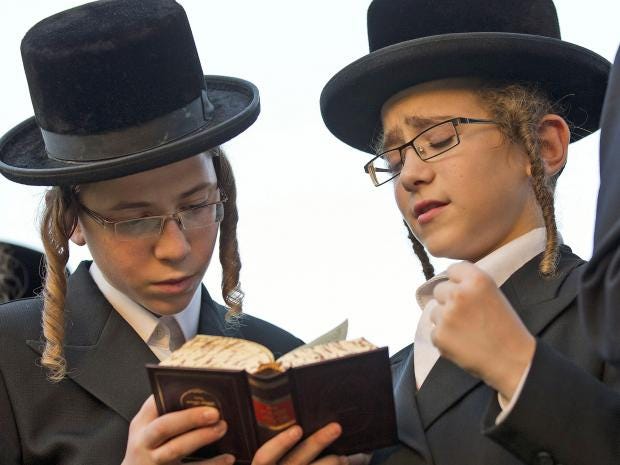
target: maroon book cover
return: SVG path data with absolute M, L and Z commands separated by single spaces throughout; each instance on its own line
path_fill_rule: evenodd
M 250 463 L 257 448 L 267 440 L 293 424 L 300 424 L 306 437 L 332 421 L 342 424 L 343 434 L 324 452 L 345 455 L 369 451 L 397 443 L 397 435 L 390 366 L 387 347 L 291 368 L 282 373 L 273 372 L 250 374 L 242 370 L 231 370 L 147 365 L 152 387 L 160 414 L 200 405 L 210 405 L 219 409 L 222 417 L 228 424 L 228 432 L 221 440 L 196 452 L 194 456 L 203 458 L 225 453 L 232 453 L 240 464 Z

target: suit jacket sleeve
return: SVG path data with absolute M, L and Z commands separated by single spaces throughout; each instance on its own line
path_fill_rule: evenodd
M 605 359 L 620 366 L 620 216 L 618 212 L 620 205 L 620 116 L 620 51 L 619 49 L 611 74 L 603 109 L 600 148 L 600 184 L 595 227 L 593 255 L 583 274 L 579 298 L 581 316 L 594 342 Z
M 579 368 L 551 347 L 539 340 L 530 371 L 520 397 L 511 413 L 499 425 L 495 425 L 495 419 L 500 410 L 496 399 L 491 403 L 483 419 L 483 432 L 526 463 L 556 463 L 566 465 L 605 465 L 617 464 L 620 457 L 620 395 L 615 389 L 620 390 L 620 376 L 615 368 L 606 363 L 602 365 L 601 381 Z

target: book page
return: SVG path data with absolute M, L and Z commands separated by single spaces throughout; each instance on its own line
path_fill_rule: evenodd
M 331 342 L 338 341 L 346 340 L 348 331 L 348 319 L 345 319 L 344 321 L 335 327 L 324 334 L 316 338 L 312 341 L 299 347 L 295 350 L 299 349 L 303 347 L 310 347 Z
M 160 365 L 167 366 L 222 369 L 254 371 L 262 364 L 269 363 L 274 361 L 272 353 L 265 347 L 257 343 L 242 339 L 219 336 L 197 335 L 171 354 L 168 358 L 161 361 Z
M 336 341 L 310 347 L 300 347 L 284 355 L 277 360 L 285 370 L 289 368 L 300 366 L 308 364 L 337 358 L 358 353 L 369 351 L 377 348 L 376 346 L 363 338 L 360 338 L 348 341 Z

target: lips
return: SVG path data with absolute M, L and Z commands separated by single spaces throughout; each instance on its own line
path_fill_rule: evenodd
M 443 202 L 435 200 L 424 200 L 416 203 L 414 207 L 414 215 L 417 220 L 423 215 L 434 209 L 442 207 L 448 204 L 448 202 Z
M 172 284 L 170 285 L 178 284 L 182 282 L 191 278 L 191 276 L 181 276 L 183 277 L 173 278 L 167 280 L 156 282 L 153 284 L 160 285 L 167 285 Z
M 174 295 L 187 293 L 193 290 L 196 275 L 191 275 L 185 276 L 176 277 L 161 281 L 155 282 L 153 284 L 153 288 L 159 293 Z

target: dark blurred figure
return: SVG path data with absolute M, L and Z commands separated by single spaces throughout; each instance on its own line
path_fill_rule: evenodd
M 588 329 L 603 357 L 620 368 L 620 49 L 613 66 L 608 86 L 602 115 L 600 149 L 600 184 L 595 227 L 593 255 L 582 276 L 581 289 L 579 296 L 581 314 Z
M 37 295 L 42 288 L 42 278 L 44 266 L 44 255 L 40 252 L 26 247 L 4 242 L 0 242 L 0 303 L 21 298 L 31 297 Z

